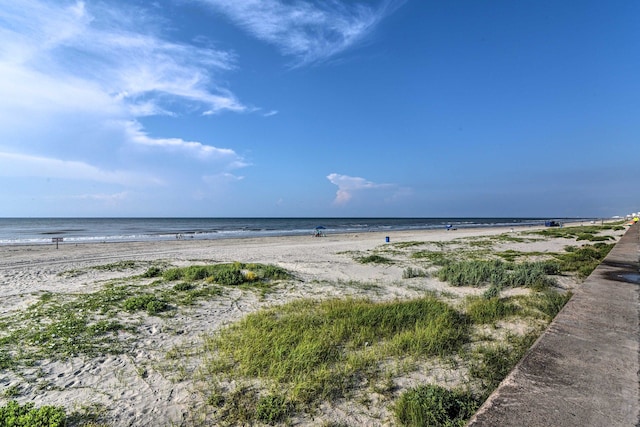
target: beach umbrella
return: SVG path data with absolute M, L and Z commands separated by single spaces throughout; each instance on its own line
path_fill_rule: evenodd
M 323 238 L 325 232 L 321 231 L 327 228 L 321 225 L 319 225 L 315 227 L 315 236 L 317 237 L 322 236 Z

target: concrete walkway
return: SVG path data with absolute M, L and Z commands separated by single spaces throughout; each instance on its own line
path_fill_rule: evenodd
M 470 421 L 468 425 L 476 427 L 483 426 L 640 426 L 639 360 L 640 338 L 640 222 L 629 229 L 598 268 L 592 273 L 529 351 Z

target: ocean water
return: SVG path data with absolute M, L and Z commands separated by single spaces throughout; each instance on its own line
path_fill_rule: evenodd
M 51 243 L 53 237 L 62 237 L 65 242 L 79 243 L 100 242 L 147 241 L 170 240 L 179 237 L 185 239 L 214 239 L 312 234 L 317 227 L 325 227 L 321 230 L 326 234 L 339 233 L 358 233 L 374 231 L 383 231 L 444 228 L 449 224 L 456 228 L 473 227 L 505 227 L 519 225 L 542 225 L 546 219 L 540 218 L 0 218 L 0 244 L 40 244 Z

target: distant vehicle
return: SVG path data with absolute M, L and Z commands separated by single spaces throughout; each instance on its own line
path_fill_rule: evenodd
M 548 220 L 550 221 L 545 221 L 545 226 L 548 227 L 561 227 L 561 223 L 557 222 L 558 221 Z

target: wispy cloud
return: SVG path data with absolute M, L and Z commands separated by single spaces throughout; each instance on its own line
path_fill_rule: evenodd
M 203 180 L 207 185 L 212 186 L 222 185 L 227 183 L 239 181 L 243 180 L 245 178 L 242 176 L 238 176 L 228 172 L 224 172 L 219 174 L 203 176 Z
M 73 201 L 90 202 L 97 202 L 103 206 L 114 207 L 119 207 L 125 204 L 131 200 L 131 193 L 127 191 L 122 192 L 114 193 L 110 194 L 106 193 L 86 194 L 74 195 L 62 198 Z M 55 197 L 55 199 L 60 199 L 60 197 Z
M 339 205 L 343 205 L 347 203 L 358 193 L 366 190 L 379 189 L 386 189 L 395 188 L 395 185 L 391 184 L 379 184 L 372 182 L 360 177 L 354 177 L 333 173 L 327 176 L 327 178 L 330 182 L 338 187 L 334 201 L 335 204 Z
M 62 160 L 58 159 L 4 152 L 0 152 L 0 176 L 53 178 L 73 180 L 77 180 L 134 186 L 161 185 L 163 181 L 155 177 L 134 172 L 118 170 L 105 170 L 83 162 Z
M 107 203 L 108 204 L 116 204 L 125 201 L 130 197 L 130 193 L 125 191 L 126 192 L 122 192 L 110 194 L 101 193 L 95 194 L 86 194 L 69 196 L 70 199 L 89 200 L 95 200 Z
M 6 67 L 10 64 L 20 72 L 74 85 L 91 86 L 126 107 L 134 114 L 156 114 L 167 112 L 167 106 L 173 98 L 192 103 L 206 114 L 223 110 L 242 111 L 246 109 L 228 89 L 216 84 L 215 74 L 236 68 L 233 53 L 192 45 L 181 44 L 163 39 L 152 23 L 135 17 L 135 10 L 109 8 L 92 3 L 91 9 L 83 2 L 49 2 L 34 0 L 20 1 L 0 0 L 0 24 L 0 37 L 3 43 L 0 49 L 0 63 Z
M 226 169 L 236 169 L 248 166 L 250 165 L 245 160 L 232 149 L 224 148 L 219 148 L 193 141 L 186 141 L 180 138 L 152 138 L 144 131 L 139 123 L 135 122 L 129 122 L 124 124 L 129 140 L 133 143 L 173 151 L 181 151 L 203 160 L 213 159 L 219 161 L 223 161 L 226 165 Z
M 363 41 L 373 30 L 380 21 L 400 6 L 405 0 L 384 0 L 374 7 L 368 3 L 332 0 L 318 1 L 250 0 L 198 0 L 209 5 L 228 16 L 232 21 L 257 38 L 278 47 L 283 54 L 296 57 L 296 65 L 302 65 L 321 62 L 338 54 Z

